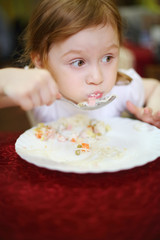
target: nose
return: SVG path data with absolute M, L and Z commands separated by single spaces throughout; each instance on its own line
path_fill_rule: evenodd
M 101 84 L 103 81 L 102 73 L 100 67 L 98 66 L 93 66 L 95 67 L 91 67 L 90 71 L 86 78 L 86 83 L 90 85 L 90 84 L 97 85 Z

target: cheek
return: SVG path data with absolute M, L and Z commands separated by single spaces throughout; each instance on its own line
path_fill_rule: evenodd
M 69 69 L 65 67 L 60 65 L 61 64 L 57 64 L 56 65 L 57 61 L 54 65 L 52 61 L 49 66 L 49 70 L 58 86 L 59 90 L 62 94 L 63 95 L 67 97 L 71 94 L 76 96 L 77 89 L 81 88 L 80 87 L 80 81 L 77 80 L 78 76 L 74 72 Z
M 77 91 L 79 91 L 81 87 L 81 84 L 80 86 L 79 81 L 75 81 L 75 79 L 73 78 L 68 78 L 70 79 L 65 78 L 64 80 L 64 77 L 62 81 L 62 79 L 60 80 L 59 78 L 58 83 L 58 85 L 61 91 L 64 91 L 62 92 L 69 94 L 67 93 L 72 93 L 72 95 L 75 95 Z
M 111 82 L 112 88 L 115 84 L 117 79 L 118 65 L 118 60 L 113 67 L 111 72 L 110 79 L 111 77 Z
M 78 77 L 77 74 L 72 71 L 64 66 L 61 66 L 61 64 L 57 64 L 57 61 L 49 61 L 49 65 L 48 63 L 49 69 L 47 70 L 49 70 L 58 86 L 59 90 L 61 93 L 63 95 L 68 98 L 73 97 L 73 99 L 79 98 L 79 96 L 76 96 L 80 94 L 79 92 L 81 91 L 80 89 L 82 85 L 80 81 L 78 81 Z
M 67 73 L 62 71 L 61 73 L 56 74 L 56 80 L 59 87 L 66 88 L 68 89 L 69 88 L 71 89 L 75 87 L 76 83 L 74 75 L 67 74 Z
M 107 84 L 106 88 L 108 93 L 109 92 L 110 92 L 115 85 L 116 80 L 111 81 L 110 79 L 109 84 Z
M 59 88 L 59 90 L 62 94 L 63 95 L 68 98 L 73 98 L 73 100 L 77 99 L 77 96 L 79 99 L 79 96 L 77 95 L 79 95 L 81 90 L 80 89 L 82 85 L 82 83 L 81 85 L 79 80 L 78 82 L 76 76 L 68 74 L 61 73 L 61 74 L 56 75 L 56 80 L 58 81 L 56 81 Z
M 117 69 L 115 68 L 110 71 L 106 71 L 108 72 L 105 74 L 105 84 L 104 84 L 107 90 L 108 93 L 114 86 L 116 82 L 117 76 Z

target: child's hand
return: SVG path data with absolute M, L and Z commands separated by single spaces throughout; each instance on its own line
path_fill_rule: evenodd
M 136 118 L 140 120 L 153 125 L 157 127 L 158 128 L 160 128 L 160 111 L 157 112 L 153 114 L 152 109 L 148 107 L 142 108 L 140 108 L 136 106 L 129 101 L 127 101 L 127 107 L 128 111 L 134 115 L 135 115 Z
M 38 106 L 46 104 L 47 105 L 51 104 L 52 102 L 56 100 L 56 98 L 60 98 L 60 95 L 58 91 L 58 88 L 54 80 L 51 75 L 47 70 L 33 69 L 24 70 L 24 69 L 9 68 L 7 69 L 2 69 L 3 73 L 3 77 L 2 92 L 5 96 L 7 98 L 14 102 L 15 104 L 20 106 L 23 110 L 30 110 L 35 107 Z

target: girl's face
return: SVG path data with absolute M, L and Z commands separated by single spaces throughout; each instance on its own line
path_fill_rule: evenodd
M 90 94 L 94 94 L 97 98 L 101 97 L 107 93 L 112 89 L 115 84 L 117 75 L 118 62 L 119 52 L 119 42 L 117 33 L 115 29 L 110 25 L 106 25 L 104 26 L 100 26 L 88 28 L 83 30 L 61 42 L 53 44 L 49 51 L 48 56 L 48 64 L 49 70 L 53 76 L 57 83 L 59 88 L 60 93 L 65 97 L 77 103 L 86 100 Z

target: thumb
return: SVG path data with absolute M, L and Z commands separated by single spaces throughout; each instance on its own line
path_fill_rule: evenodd
M 56 95 L 56 99 L 61 99 L 62 96 L 61 93 L 58 92 Z

